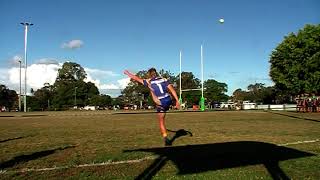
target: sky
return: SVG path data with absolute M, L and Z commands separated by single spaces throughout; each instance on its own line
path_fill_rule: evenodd
M 228 95 L 232 95 L 233 91 L 239 88 L 246 90 L 249 84 L 263 83 L 267 86 L 274 85 L 269 76 L 270 65 L 269 60 L 272 51 L 291 32 L 296 33 L 307 24 L 320 24 L 320 0 L 269 0 L 265 1 L 253 0 L 226 0 L 222 1 L 210 0 L 57 0 L 46 1 L 40 0 L 0 0 L 0 83 L 19 92 L 19 60 L 24 61 L 24 27 L 19 23 L 28 22 L 35 24 L 28 29 L 27 79 L 28 93 L 31 87 L 35 90 L 42 87 L 44 83 L 54 84 L 58 69 L 67 61 L 75 62 L 84 67 L 88 75 L 87 80 L 94 82 L 102 93 L 116 97 L 129 81 L 122 71 L 126 69 L 136 72 L 154 67 L 167 70 L 177 75 L 179 71 L 179 52 L 182 51 L 182 71 L 192 72 L 197 78 L 201 79 L 200 54 L 200 46 L 203 45 L 204 74 L 204 80 L 213 79 L 228 84 Z M 218 22 L 220 18 L 226 21 L 222 24 Z M 22 80 L 24 72 L 22 69 Z

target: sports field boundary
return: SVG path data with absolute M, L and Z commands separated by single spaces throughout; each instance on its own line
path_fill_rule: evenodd
M 159 157 L 157 156 L 148 156 L 143 158 L 137 159 L 128 160 L 116 161 L 108 161 L 99 163 L 81 164 L 79 165 L 63 166 L 48 167 L 42 168 L 24 168 L 16 170 L 0 170 L 0 174 L 16 173 L 35 172 L 41 172 L 50 171 L 67 169 L 76 168 L 94 167 L 105 166 L 115 165 L 124 164 L 131 164 L 138 163 L 149 160 L 154 160 Z M 312 139 L 314 140 L 309 140 L 292 142 L 277 144 L 277 146 L 288 146 L 293 145 L 304 144 L 320 142 L 320 139 Z
M 156 156 L 149 156 L 139 159 L 128 160 L 118 161 L 108 161 L 100 163 L 95 163 L 85 164 L 66 166 L 57 166 L 53 167 L 37 168 L 25 168 L 18 170 L 0 170 L 0 174 L 13 173 L 18 173 L 31 172 L 35 172 L 50 171 L 66 169 L 77 168 L 92 167 L 105 166 L 122 164 L 126 164 L 139 163 L 143 161 L 149 160 L 153 160 L 157 158 Z

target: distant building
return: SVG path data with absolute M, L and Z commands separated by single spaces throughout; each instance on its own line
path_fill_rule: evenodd
M 251 109 L 256 109 L 257 107 L 256 103 L 252 103 L 249 101 L 243 101 L 242 108 L 242 109 L 246 110 Z
M 96 106 L 86 106 L 82 109 L 87 110 L 96 110 Z

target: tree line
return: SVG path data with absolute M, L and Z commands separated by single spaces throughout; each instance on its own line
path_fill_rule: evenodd
M 313 94 L 320 95 L 320 25 L 307 25 L 296 33 L 291 33 L 283 38 L 285 39 L 271 52 L 269 63 L 271 65 L 269 74 L 274 83 L 273 86 L 267 87 L 261 83 L 257 83 L 248 85 L 247 90 L 237 89 L 233 92 L 231 98 L 226 94 L 228 88 L 226 83 L 217 81 L 213 79 L 207 79 L 204 83 L 204 95 L 207 104 L 230 100 L 240 102 L 246 100 L 254 102 L 267 104 L 288 103 L 293 101 L 295 96 L 303 94 Z M 32 96 L 28 96 L 28 106 L 33 110 L 39 110 L 66 109 L 75 106 L 81 107 L 87 105 L 91 105 L 105 107 L 116 105 L 124 106 L 136 104 L 146 106 L 153 105 L 149 92 L 147 88 L 134 82 L 130 82 L 125 89 L 123 89 L 120 96 L 116 98 L 112 98 L 108 95 L 100 94 L 98 88 L 91 82 L 85 82 L 87 75 L 83 67 L 77 63 L 71 62 L 65 62 L 59 71 L 55 82 L 51 85 L 47 83 L 41 88 L 33 92 Z M 18 94 L 13 90 L 8 89 L 5 85 L 0 85 L 0 107 L 17 108 L 18 104 Z M 192 72 L 181 72 L 182 85 L 182 89 L 198 89 L 202 86 L 200 80 L 194 76 Z M 201 96 L 201 91 L 188 91 L 182 93 L 182 100 L 189 105 L 198 104 Z M 167 78 L 174 86 L 179 95 L 180 75 L 175 75 L 169 71 L 161 69 L 159 73 L 162 77 Z M 136 74 L 142 78 L 146 78 L 147 70 L 141 70 Z

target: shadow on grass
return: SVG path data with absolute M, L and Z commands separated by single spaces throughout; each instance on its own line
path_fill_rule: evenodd
M 1 140 L 0 139 L 0 143 L 8 142 L 9 141 L 16 140 L 24 138 L 26 138 L 21 136 L 19 137 L 12 138 Z
M 289 117 L 299 119 L 310 121 L 316 122 L 320 122 L 320 120 L 313 119 L 309 118 L 305 118 L 292 115 L 282 113 L 270 111 L 267 111 L 270 113 L 280 115 Z
M 279 162 L 290 159 L 312 156 L 315 155 L 310 153 L 301 151 L 294 149 L 263 142 L 245 141 L 240 141 L 236 142 L 230 142 L 210 144 L 192 145 L 171 147 L 167 147 L 144 149 L 126 150 L 123 152 L 134 152 L 138 151 L 143 152 L 151 152 L 160 156 L 152 164 L 139 175 L 135 179 L 150 179 L 165 165 L 167 161 L 172 161 L 177 168 L 180 175 L 187 174 L 198 173 L 215 170 L 252 165 L 263 164 L 273 179 L 290 179 L 279 166 Z
M 168 129 L 167 130 L 167 131 L 175 133 L 173 137 L 170 139 L 171 143 L 173 143 L 176 139 L 181 137 L 184 136 L 188 136 L 186 135 L 190 136 L 193 136 L 192 132 L 188 131 L 184 129 L 180 129 L 176 131 Z
M 73 148 L 76 146 L 65 146 L 67 147 L 62 147 L 54 149 L 41 151 L 32 153 L 33 154 L 23 155 L 17 156 L 10 160 L 3 162 L 0 163 L 0 169 L 3 169 L 12 167 L 16 165 L 17 164 L 25 162 L 32 160 L 33 160 L 50 155 L 55 153 L 55 152 L 71 148 Z

